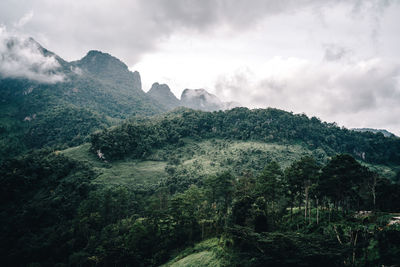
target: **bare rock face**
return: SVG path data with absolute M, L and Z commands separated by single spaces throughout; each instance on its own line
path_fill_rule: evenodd
M 138 71 L 134 71 L 132 76 L 133 78 L 133 87 L 137 90 L 143 91 L 142 90 L 142 86 L 140 73 Z
M 168 85 L 166 84 L 160 84 L 156 82 L 152 85 L 151 89 L 147 92 L 147 94 L 169 110 L 171 110 L 181 105 L 180 101 L 176 97 L 171 91 Z
M 154 83 L 151 88 L 147 93 L 151 97 L 169 110 L 171 110 L 177 107 L 181 106 L 197 110 L 210 111 L 225 110 L 241 106 L 236 102 L 224 102 L 220 100 L 217 96 L 208 92 L 204 89 L 186 89 L 182 92 L 180 100 L 176 98 L 174 94 L 171 91 L 168 85 L 164 84 Z

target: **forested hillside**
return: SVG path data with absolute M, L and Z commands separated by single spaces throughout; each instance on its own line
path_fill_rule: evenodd
M 400 199 L 398 151 L 398 138 L 384 138 L 381 134 L 351 132 L 320 120 L 275 109 L 257 110 L 237 108 L 226 112 L 204 112 L 182 109 L 151 118 L 144 117 L 132 119 L 121 125 L 92 134 L 90 143 L 64 150 L 42 149 L 3 162 L 0 169 L 2 233 L 0 237 L 4 264 L 9 265 L 29 265 L 52 266 L 57 265 L 116 266 L 185 266 L 189 265 L 208 266 L 362 266 L 393 265 L 400 261 L 399 227 L 392 217 L 398 216 Z
M 399 250 L 398 241 L 400 237 L 398 226 L 388 224 L 392 217 L 388 212 L 398 212 L 399 186 L 362 166 L 349 155 L 335 156 L 325 164 L 321 165 L 310 156 L 300 157 L 301 153 L 285 168 L 274 160 L 248 156 L 249 163 L 236 164 L 241 158 L 207 163 L 216 165 L 217 173 L 207 172 L 207 166 L 200 162 L 191 164 L 192 158 L 199 159 L 204 152 L 199 151 L 197 156 L 187 150 L 183 158 L 177 158 L 170 149 L 156 151 L 160 155 L 165 155 L 167 164 L 160 170 L 151 164 L 151 160 L 141 162 L 126 161 L 110 163 L 98 161 L 88 150 L 76 148 L 61 152 L 41 151 L 4 163 L 1 167 L 1 180 L 2 190 L 1 209 L 3 262 L 8 265 L 38 263 L 44 266 L 53 266 L 57 264 L 103 266 L 112 264 L 134 266 L 158 266 L 173 258 L 176 252 L 208 238 L 216 238 L 192 250 L 188 250 L 170 263 L 187 262 L 193 264 L 199 260 L 224 266 L 251 266 L 276 265 L 291 266 L 323 264 L 328 266 L 394 264 L 398 261 Z M 245 150 L 230 150 L 225 147 L 226 157 L 243 154 Z M 274 148 L 259 148 L 262 155 L 273 155 Z M 355 213 L 359 210 L 373 210 L 373 213 Z M 224 146 L 224 142 L 216 141 L 213 147 Z
M 314 117 L 310 118 L 304 115 L 294 114 L 273 108 L 250 110 L 246 108 L 236 108 L 228 111 L 208 112 L 195 111 L 187 109 L 181 109 L 157 118 L 128 122 L 118 127 L 93 134 L 91 141 L 93 151 L 100 150 L 108 160 L 124 158 L 128 156 L 139 158 L 151 152 L 152 148 L 158 148 L 170 144 L 180 144 L 186 136 L 199 139 L 216 138 L 239 140 L 254 140 L 266 142 L 278 142 L 284 144 L 292 144 L 301 143 L 312 149 L 321 149 L 330 156 L 339 153 L 348 153 L 363 161 L 377 164 L 400 165 L 400 139 L 395 137 L 387 138 L 382 135 L 368 132 L 359 133 L 342 128 L 333 123 L 325 123 Z

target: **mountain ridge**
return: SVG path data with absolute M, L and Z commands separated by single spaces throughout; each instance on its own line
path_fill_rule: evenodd
M 381 129 L 367 128 L 351 128 L 350 130 L 356 131 L 359 132 L 366 132 L 379 133 L 383 134 L 386 137 L 397 137 L 396 135 L 390 132 L 385 129 Z
M 64 146 L 74 140 L 71 144 L 76 145 L 83 141 L 89 133 L 97 129 L 114 124 L 123 119 L 138 115 L 155 115 L 167 110 L 142 90 L 140 74 L 136 71 L 131 72 L 125 63 L 107 53 L 92 50 L 79 60 L 68 62 L 42 46 L 32 38 L 24 40 L 11 41 L 10 47 L 4 56 L 16 64 L 25 64 L 22 72 L 14 76 L 9 73 L 0 73 L 0 120 L 1 124 L 0 135 L 0 162 L 3 158 L 14 156 L 30 148 L 51 145 L 60 145 Z M 25 66 L 30 58 L 23 53 L 34 53 L 34 61 L 30 62 L 31 66 Z M 52 68 L 39 69 L 41 66 L 51 66 Z M 79 111 L 84 115 L 79 118 Z M 39 132 L 37 127 L 43 127 Z M 57 124 L 60 120 L 65 123 Z M 56 75 L 58 80 L 52 79 Z M 29 76 L 23 76 L 28 72 Z M 52 116 L 58 120 L 53 120 Z
M 242 106 L 236 102 L 224 102 L 219 99 L 216 95 L 210 93 L 206 90 L 202 88 L 198 89 L 189 89 L 187 88 L 182 91 L 180 99 L 177 98 L 171 91 L 167 84 L 160 84 L 156 82 L 147 93 L 149 95 L 169 110 L 171 110 L 180 106 L 197 110 L 208 111 L 226 110 Z

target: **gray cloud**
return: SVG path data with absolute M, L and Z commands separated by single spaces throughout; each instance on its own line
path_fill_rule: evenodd
M 17 21 L 14 25 L 16 28 L 20 28 L 24 26 L 26 24 L 32 19 L 34 14 L 33 11 L 31 11 L 27 13 Z
M 350 62 L 314 63 L 310 62 L 298 64 L 292 71 L 284 76 L 270 75 L 256 79 L 249 71 L 240 71 L 236 74 L 220 77 L 215 85 L 218 94 L 225 98 L 234 99 L 240 99 L 242 104 L 255 107 L 275 107 L 296 112 L 305 112 L 309 115 L 318 116 L 326 120 L 335 121 L 349 127 L 356 125 L 361 126 L 385 127 L 390 123 L 391 130 L 399 134 L 400 128 L 400 122 L 396 117 L 400 108 L 400 65 L 378 59 L 371 59 L 352 63 Z M 288 60 L 282 60 L 281 64 L 293 64 Z
M 11 34 L 4 27 L 0 27 L 0 76 L 5 77 L 21 77 L 47 83 L 53 83 L 61 81 L 64 79 L 63 75 L 56 72 L 59 65 L 55 57 L 45 56 L 41 53 L 37 43 L 31 39 L 19 35 Z
M 373 2 L 382 9 L 391 2 L 385 0 L 386 5 L 380 5 L 380 1 L 373 0 L 363 1 L 346 1 L 328 0 L 324 1 L 316 0 L 221 0 L 168 0 L 122 0 L 117 2 L 109 0 L 83 1 L 53 1 L 43 0 L 19 1 L 3 0 L 0 4 L 0 12 L 1 22 L 9 27 L 14 26 L 23 27 L 27 33 L 61 56 L 70 60 L 79 58 L 91 49 L 99 49 L 111 53 L 131 65 L 137 63 L 143 54 L 153 51 L 167 38 L 176 33 L 187 31 L 208 35 L 213 34 L 220 37 L 219 29 L 223 29 L 232 34 L 252 28 L 257 22 L 267 17 L 271 17 L 284 13 L 294 13 L 309 9 L 318 16 L 323 14 L 322 10 L 338 4 L 344 4 L 348 6 L 349 12 L 357 14 L 369 7 L 366 3 Z M 377 13 L 375 23 L 380 22 Z
M 152 0 L 143 2 L 145 9 L 153 14 L 152 18 L 159 24 L 166 24 L 173 27 L 175 30 L 177 26 L 188 28 L 193 28 L 197 30 L 206 30 L 217 25 L 222 25 L 234 28 L 236 30 L 245 28 L 252 25 L 259 20 L 265 17 L 285 12 L 291 12 L 312 6 L 318 6 L 320 1 L 314 0 L 283 0 L 279 1 L 269 0 L 207 0 L 199 1 L 195 0 L 177 1 Z M 324 3 L 326 4 L 334 1 L 329 0 Z
M 348 48 L 335 44 L 324 44 L 323 47 L 325 51 L 324 58 L 324 60 L 329 61 L 338 61 L 343 59 L 351 55 L 352 54 L 352 50 Z
M 381 19 L 389 6 L 394 4 L 398 4 L 398 0 L 368 0 L 370 1 L 356 0 L 353 7 L 352 14 L 356 19 L 360 18 L 364 16 L 370 16 L 370 37 L 373 44 L 375 50 L 378 50 L 379 44 L 379 38 L 381 30 Z

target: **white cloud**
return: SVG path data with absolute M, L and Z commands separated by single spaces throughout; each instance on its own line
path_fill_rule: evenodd
M 400 130 L 400 122 L 396 117 L 400 112 L 400 88 L 399 84 L 400 74 L 400 64 L 378 58 L 374 58 L 352 62 L 325 61 L 317 62 L 294 58 L 275 58 L 263 64 L 265 65 L 256 71 L 252 70 L 240 70 L 233 74 L 224 75 L 220 76 L 215 85 L 217 94 L 227 99 L 239 99 L 242 104 L 253 107 L 274 107 L 299 113 L 304 112 L 311 116 L 317 116 L 329 121 L 335 121 L 342 125 L 349 127 L 373 127 L 380 128 L 385 127 L 399 134 Z
M 284 14 L 294 15 L 301 12 L 310 11 L 313 16 L 318 16 L 323 21 L 325 16 L 329 16 L 333 10 L 339 8 L 342 16 L 350 13 L 354 16 L 360 16 L 369 17 L 366 22 L 371 29 L 370 35 L 379 37 L 380 25 L 380 19 L 386 9 L 392 1 L 368 0 L 362 1 L 356 0 L 348 1 L 326 0 L 251 0 L 184 0 L 121 0 L 117 1 L 105 0 L 71 1 L 63 0 L 58 1 L 40 0 L 25 1 L 4 0 L 0 2 L 0 22 L 8 26 L 15 25 L 23 26 L 28 33 L 41 42 L 47 40 L 50 49 L 66 59 L 71 60 L 79 58 L 89 50 L 94 49 L 104 50 L 120 58 L 129 65 L 136 64 L 144 54 L 155 51 L 174 34 L 187 33 L 193 33 L 221 38 L 221 33 L 235 35 L 239 33 L 253 30 L 260 21 Z M 64 12 L 53 12 L 60 9 Z
M 34 13 L 33 11 L 30 11 L 27 13 L 18 20 L 14 25 L 16 28 L 20 28 L 22 27 L 30 21 L 33 17 Z
M 64 76 L 56 71 L 60 65 L 54 56 L 47 56 L 43 55 L 38 44 L 32 39 L 16 33 L 9 33 L 5 27 L 0 27 L 0 76 L 5 77 L 20 77 L 47 83 L 53 83 L 63 81 Z

